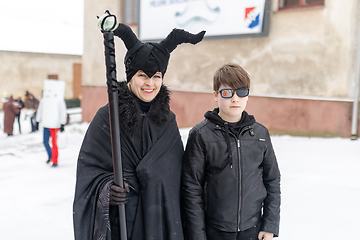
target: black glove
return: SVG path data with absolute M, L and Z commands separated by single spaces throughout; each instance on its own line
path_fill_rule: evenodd
M 64 124 L 61 124 L 60 128 L 60 132 L 62 132 L 66 129 L 64 129 Z
M 36 130 L 40 129 L 39 128 L 39 122 L 36 122 Z
M 110 188 L 110 204 L 113 205 L 121 205 L 126 203 L 128 199 L 128 194 L 130 191 L 129 186 L 124 180 L 124 187 L 126 188 L 121 188 L 120 186 L 113 184 Z

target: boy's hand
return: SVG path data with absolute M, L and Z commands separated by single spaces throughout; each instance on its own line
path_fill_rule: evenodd
M 258 237 L 259 240 L 272 240 L 273 238 L 273 233 L 263 232 L 265 231 L 260 231 Z

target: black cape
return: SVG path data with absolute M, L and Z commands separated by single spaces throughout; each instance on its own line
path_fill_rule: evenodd
M 123 165 L 124 178 L 129 184 L 132 192 L 136 197 L 135 206 L 129 200 L 126 206 L 126 216 L 135 220 L 128 224 L 128 238 L 136 240 L 146 239 L 167 240 L 183 240 L 183 235 L 180 214 L 180 184 L 183 146 L 174 114 L 169 110 L 169 92 L 166 87 L 162 86 L 160 92 L 151 104 L 149 111 L 145 114 L 141 112 L 136 97 L 126 88 L 126 83 L 122 82 L 119 86 L 119 99 L 121 150 Z M 87 131 L 78 158 L 76 186 L 73 210 L 75 240 L 109 239 L 113 236 L 118 236 L 118 220 L 117 208 L 109 205 L 109 190 L 114 178 L 113 173 L 108 104 L 98 110 Z

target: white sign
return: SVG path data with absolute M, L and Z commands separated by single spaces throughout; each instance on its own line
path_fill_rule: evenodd
M 50 80 L 48 79 L 44 81 L 43 96 L 40 103 L 41 106 L 38 113 L 42 116 L 40 118 L 43 126 L 49 128 L 59 128 L 60 124 L 64 124 L 66 121 L 66 107 L 64 99 L 65 89 L 65 82 L 57 80 Z
M 65 91 L 65 81 L 46 79 L 48 80 L 44 80 L 43 91 L 43 98 L 52 101 L 56 101 L 56 102 L 64 99 Z
M 206 31 L 206 36 L 220 36 L 246 34 L 252 34 L 261 33 L 263 28 L 264 11 L 265 5 L 265 0 L 140 0 L 139 38 L 142 40 L 159 40 L 164 38 L 170 33 L 173 28 L 179 28 L 194 33 L 204 30 Z

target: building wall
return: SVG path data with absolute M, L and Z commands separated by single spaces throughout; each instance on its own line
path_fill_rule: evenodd
M 84 0 L 84 49 L 82 61 L 82 76 L 83 80 L 82 83 L 85 86 L 90 85 L 105 86 L 106 82 L 105 60 L 104 49 L 103 36 L 97 25 L 97 16 L 101 16 L 107 9 L 113 14 L 120 16 L 120 0 L 106 0 L 102 1 L 90 0 Z M 118 79 L 124 78 L 124 70 L 123 57 L 126 53 L 124 45 L 120 39 L 116 37 L 115 39 L 115 43 Z
M 254 112 L 259 119 L 271 129 L 278 132 L 305 133 L 309 135 L 313 134 L 349 136 L 352 114 L 351 109 L 354 92 L 356 67 L 359 63 L 356 58 L 356 54 L 359 40 L 358 35 L 360 7 L 360 2 L 356 0 L 325 0 L 325 6 L 312 8 L 278 11 L 278 0 L 273 0 L 270 15 L 270 25 L 269 36 L 254 38 L 229 38 L 205 39 L 197 45 L 185 44 L 180 45 L 172 52 L 167 72 L 163 81 L 173 90 L 172 101 L 172 108 L 177 116 L 180 125 L 192 126 L 202 117 L 205 110 L 212 109 L 214 105 L 213 101 L 208 100 L 212 91 L 212 78 L 215 71 L 224 64 L 230 62 L 239 64 L 247 70 L 251 77 L 251 87 L 250 91 L 254 104 L 249 104 L 249 113 Z M 104 86 L 106 81 L 102 40 L 95 23 L 86 20 L 88 16 L 101 15 L 106 8 L 116 15 L 120 7 L 121 0 L 108 0 L 102 3 L 92 0 L 85 0 L 85 47 L 83 63 L 83 73 L 85 86 Z M 124 70 L 122 59 L 126 52 L 121 41 L 115 42 L 118 69 L 118 80 L 124 79 Z M 342 117 L 334 122 L 327 117 L 334 117 L 336 108 Z M 273 109 L 279 119 L 286 119 L 289 121 L 277 121 L 268 109 Z M 324 121 L 330 124 L 334 124 L 339 127 L 323 129 Z M 82 94 L 86 95 L 87 88 L 83 85 Z M 193 100 L 188 102 L 190 92 Z M 88 107 L 93 107 L 83 105 L 83 111 Z M 194 115 L 185 114 L 195 111 Z M 89 111 L 94 115 L 95 109 Z M 276 126 L 275 122 L 283 123 Z M 318 112 L 325 112 L 321 116 Z M 133 26 L 135 33 L 137 28 Z
M 81 64 L 81 56 L 72 55 L 49 54 L 20 52 L 0 51 L 0 93 L 6 92 L 15 97 L 20 96 L 24 97 L 26 90 L 34 94 L 36 98 L 40 99 L 41 97 L 43 86 L 43 81 L 50 75 L 58 75 L 58 80 L 65 81 L 66 85 L 65 98 L 73 98 L 73 68 L 74 64 Z
M 244 67 L 251 76 L 252 82 L 251 93 L 266 95 L 284 95 L 351 98 L 354 94 L 353 88 L 358 38 L 358 17 L 360 13 L 360 2 L 355 0 L 344 1 L 338 0 L 326 0 L 325 7 L 284 11 L 272 11 L 270 18 L 270 29 L 268 37 L 254 38 L 240 38 L 205 40 L 196 46 L 185 44 L 178 47 L 172 54 L 165 80 L 174 89 L 212 91 L 212 77 L 215 71 L 225 63 L 232 62 L 237 63 Z M 346 17 L 338 12 L 347 12 Z M 273 5 L 278 1 L 272 0 Z
M 339 101 L 335 99 L 316 99 L 292 98 L 277 97 L 255 96 L 249 96 L 249 98 L 246 110 L 250 115 L 254 115 L 255 119 L 260 123 L 266 126 L 272 134 L 284 134 L 306 136 L 325 136 L 323 137 L 337 136 L 350 137 L 351 129 L 351 118 L 349 118 L 352 112 L 352 102 L 346 101 Z M 171 110 L 176 114 L 178 123 L 180 127 L 191 127 L 196 123 L 204 119 L 204 113 L 217 107 L 213 95 L 209 93 L 195 93 L 179 91 L 173 91 L 171 101 Z M 358 129 L 360 126 L 360 122 L 358 122 Z
M 267 127 L 272 134 L 285 134 L 301 136 L 315 136 L 332 137 L 336 136 L 347 137 L 351 137 L 351 124 L 352 102 L 347 100 L 331 99 L 316 99 L 294 98 L 277 97 L 255 96 L 249 96 L 249 98 L 246 110 L 249 114 L 254 115 L 256 120 Z M 213 94 L 204 92 L 198 92 L 180 91 L 172 90 L 171 95 L 170 108 L 176 115 L 177 122 L 179 127 L 191 127 L 204 119 L 204 113 L 217 107 Z M 83 107 L 82 116 L 83 121 L 90 122 L 97 110 L 108 102 L 107 93 L 107 88 L 103 86 L 82 86 L 83 93 L 82 103 Z M 357 125 L 360 130 L 360 120 Z

